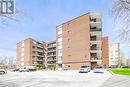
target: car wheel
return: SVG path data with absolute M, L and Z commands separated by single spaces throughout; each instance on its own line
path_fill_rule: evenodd
M 3 72 L 2 70 L 1 74 L 5 74 L 4 70 Z

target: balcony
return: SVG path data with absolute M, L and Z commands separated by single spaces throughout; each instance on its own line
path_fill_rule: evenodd
M 102 49 L 102 41 L 90 41 L 90 51 L 101 51 Z
M 36 66 L 43 66 L 43 64 L 34 63 L 31 65 Z
M 96 57 L 91 57 L 91 60 L 98 60 L 98 58 Z
M 44 48 L 43 44 L 33 44 L 34 47 L 38 47 L 42 49 Z
M 90 36 L 90 41 L 96 41 L 97 39 L 97 37 L 95 36 Z
M 44 65 L 42 61 L 35 61 L 37 62 L 33 62 L 33 66 L 37 66 L 38 65 L 43 66 Z
M 51 45 L 46 47 L 49 49 L 50 48 L 56 48 L 56 45 Z
M 96 31 L 102 31 L 102 29 L 101 28 L 91 27 L 90 30 L 90 32 L 96 32 L 94 31 L 98 32 Z
M 56 56 L 56 52 L 49 52 L 47 55 L 47 57 L 51 57 Z
M 33 57 L 33 59 L 31 60 L 36 61 L 45 61 L 43 57 L 38 58 L 40 57 Z
M 90 50 L 97 50 L 97 44 L 93 44 L 90 48 Z
M 56 48 L 50 48 L 49 47 L 48 52 L 55 52 L 56 50 Z
M 52 55 L 47 55 L 47 57 L 56 57 L 56 54 L 50 54 Z
M 102 55 L 101 57 L 102 54 L 100 53 L 90 53 L 90 60 L 92 61 L 96 61 L 101 60 Z
M 56 61 L 56 58 L 48 58 L 47 61 Z
M 51 42 L 47 44 L 47 48 L 51 48 L 56 47 L 56 42 L 54 41 L 55 42 Z
M 102 50 L 90 50 L 91 53 L 102 53 Z
M 44 59 L 42 58 L 37 58 L 37 61 L 44 61 Z
M 102 33 L 100 32 L 90 32 L 90 40 L 92 41 L 101 40 L 102 36 Z
M 101 58 L 93 57 L 91 57 L 90 60 L 92 62 L 102 61 Z
M 38 52 L 44 53 L 43 52 L 45 51 L 37 49 L 33 49 L 33 51 Z
M 101 21 L 101 17 L 102 18 L 100 13 L 94 13 L 90 14 L 90 21 L 94 22 Z
M 47 66 L 56 65 L 56 63 L 53 63 L 49 64 L 48 62 Z
M 56 61 L 48 61 L 47 64 L 48 65 L 56 64 Z
M 42 57 L 45 58 L 45 55 L 37 55 L 39 54 L 35 55 L 38 57 Z

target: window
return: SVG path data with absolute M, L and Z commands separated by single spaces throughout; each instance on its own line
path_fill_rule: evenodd
M 62 28 L 60 28 L 59 27 L 58 32 L 61 32 L 62 30 Z
M 62 49 L 59 49 L 58 52 L 60 55 L 62 53 Z
M 21 47 L 24 47 L 24 43 L 23 41 Z
M 62 60 L 62 56 L 59 56 L 58 59 L 59 61 Z
M 24 50 L 24 48 L 21 48 L 21 52 L 25 51 Z
M 58 38 L 62 38 L 62 34 L 60 34 L 59 33 Z
M 62 42 L 60 42 L 59 41 L 58 46 L 61 46 L 62 44 Z
M 70 41 L 69 37 L 68 39 L 68 43 Z
M 58 35 L 62 34 L 62 25 L 61 25 L 57 27 L 57 29 Z
M 24 61 L 24 57 L 21 57 L 21 61 Z
M 69 55 L 67 56 L 71 56 L 73 55 Z
M 25 56 L 24 55 L 23 51 L 21 54 L 21 57 Z
M 53 46 L 56 46 L 56 44 L 53 44 Z

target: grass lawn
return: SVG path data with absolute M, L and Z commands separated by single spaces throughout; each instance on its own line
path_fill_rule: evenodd
M 110 70 L 113 74 L 117 74 L 122 75 L 130 76 L 130 69 L 110 69 Z

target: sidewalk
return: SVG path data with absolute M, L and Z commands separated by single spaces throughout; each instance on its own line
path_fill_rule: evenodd
M 130 87 L 130 77 L 128 76 L 122 76 L 116 75 L 112 75 L 111 77 L 100 86 L 98 87 Z

